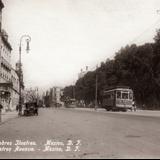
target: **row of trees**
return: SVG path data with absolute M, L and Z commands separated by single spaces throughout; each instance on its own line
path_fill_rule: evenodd
M 64 90 L 64 96 L 73 98 L 74 93 L 77 100 L 84 100 L 86 104 L 94 102 L 95 98 L 95 88 L 96 74 L 98 77 L 98 101 L 101 102 L 102 100 L 102 92 L 105 87 L 115 86 L 120 85 L 125 85 L 129 86 L 133 89 L 136 101 L 139 107 L 145 107 L 145 109 L 160 109 L 160 30 L 158 30 L 154 39 L 154 43 L 147 43 L 143 45 L 139 46 L 134 44 L 120 49 L 115 55 L 114 60 L 107 59 L 106 62 L 102 62 L 100 67 L 93 71 L 88 72 L 85 76 L 77 81 L 75 86 L 67 86 Z

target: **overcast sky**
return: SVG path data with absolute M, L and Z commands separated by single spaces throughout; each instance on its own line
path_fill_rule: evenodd
M 31 50 L 29 54 L 26 54 L 23 50 L 22 60 L 24 69 L 25 83 L 27 87 L 36 86 L 42 87 L 57 86 L 63 86 L 72 84 L 78 79 L 78 74 L 82 68 L 85 69 L 85 66 L 89 66 L 89 69 L 93 69 L 100 62 L 113 57 L 116 51 L 128 44 L 135 43 L 139 45 L 148 42 L 152 42 L 157 28 L 160 28 L 160 15 L 156 12 L 160 7 L 160 0 L 3 0 L 5 7 L 3 11 L 3 28 L 9 33 L 9 41 L 13 47 L 12 56 L 13 62 L 18 61 L 18 48 L 20 37 L 24 34 L 29 34 L 32 38 L 31 47 L 30 45 Z M 23 47 L 25 50 L 25 41 Z

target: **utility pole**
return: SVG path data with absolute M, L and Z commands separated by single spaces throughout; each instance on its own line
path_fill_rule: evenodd
M 75 85 L 73 85 L 73 99 L 75 99 Z
M 73 99 L 76 99 L 76 87 L 75 89 L 76 85 L 76 81 L 74 81 L 73 84 L 72 88 L 73 86 Z
M 98 66 L 96 68 L 96 76 L 95 89 L 95 110 L 97 110 L 98 106 L 98 76 L 97 72 Z

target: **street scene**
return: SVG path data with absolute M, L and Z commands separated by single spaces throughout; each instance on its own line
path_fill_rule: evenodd
M 67 0 L 42 0 L 38 2 L 35 0 L 0 0 L 0 159 L 111 159 L 160 159 L 160 64 L 160 0 L 140 0 Z

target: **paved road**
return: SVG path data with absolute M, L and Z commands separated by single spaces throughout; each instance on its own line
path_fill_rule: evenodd
M 160 158 L 160 117 L 151 115 L 149 116 L 142 115 L 138 115 L 129 113 L 118 113 L 96 112 L 90 112 L 81 110 L 67 109 L 41 109 L 38 117 L 27 117 L 17 118 L 4 124 L 0 126 L 0 150 L 11 148 L 11 152 L 0 151 L 0 158 L 84 158 L 131 158 Z M 15 146 L 17 140 L 25 141 L 27 145 L 25 146 L 21 145 Z M 29 152 L 15 152 L 17 147 L 17 150 L 19 150 L 28 148 Z M 52 140 L 52 145 L 45 146 L 47 141 Z M 69 148 L 71 146 L 67 143 L 70 143 L 73 142 L 73 145 Z M 52 148 L 52 152 L 48 150 Z M 4 145 L 7 141 L 9 143 Z M 44 152 L 46 148 L 48 151 Z M 68 148 L 68 150 L 71 149 L 71 151 L 67 151 Z M 33 148 L 33 152 L 31 151 Z

